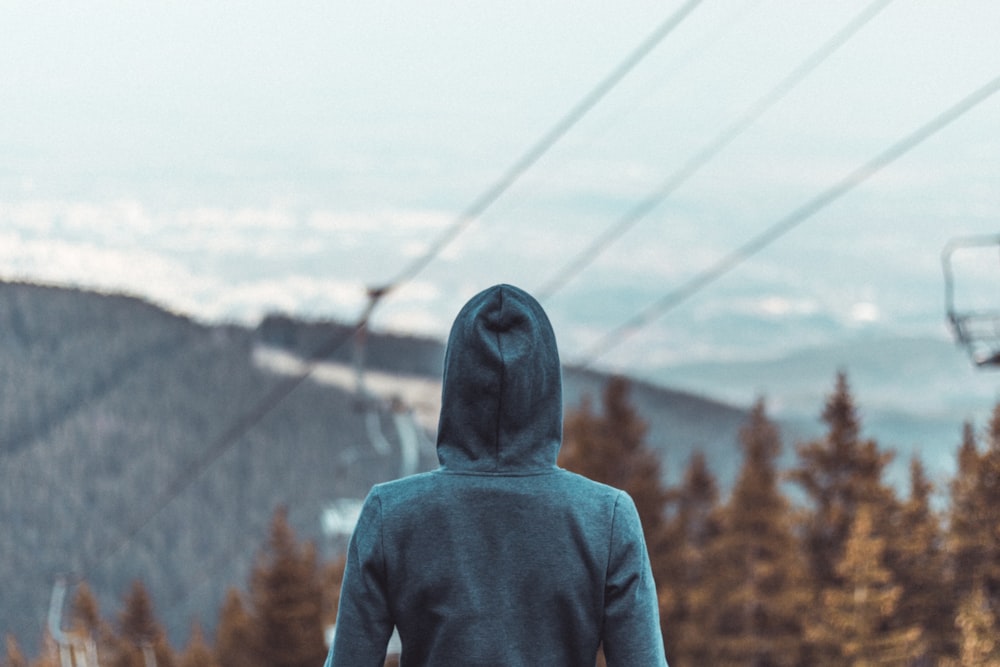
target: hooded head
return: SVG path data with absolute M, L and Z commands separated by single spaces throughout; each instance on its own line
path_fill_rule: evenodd
M 445 357 L 441 409 L 437 439 L 437 450 L 441 466 L 451 470 L 512 473 L 538 471 L 555 466 L 562 435 L 561 369 L 553 330 L 540 304 L 526 292 L 510 285 L 496 285 L 474 296 L 459 312 L 451 329 Z

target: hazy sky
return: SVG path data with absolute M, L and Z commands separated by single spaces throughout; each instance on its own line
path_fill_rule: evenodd
M 276 308 L 303 316 L 354 319 L 364 305 L 363 287 L 388 280 L 421 255 L 467 206 L 682 2 L 529 2 L 15 2 L 0 0 L 0 276 L 131 291 L 200 318 L 252 321 Z M 892 1 L 816 70 L 546 303 L 567 359 L 581 354 L 601 336 L 804 203 L 975 89 L 1000 75 L 1000 2 Z M 472 292 L 501 280 L 533 290 L 682 166 L 870 3 L 866 1 L 725 0 L 704 2 L 489 210 L 375 314 L 376 327 L 443 335 L 457 309 Z M 862 330 L 944 336 L 940 251 L 951 236 L 1000 233 L 1000 100 L 997 94 L 729 274 L 617 347 L 604 361 L 629 371 L 708 356 L 750 358 L 847 338 Z M 993 295 L 1000 267 L 988 263 L 969 279 L 969 288 Z

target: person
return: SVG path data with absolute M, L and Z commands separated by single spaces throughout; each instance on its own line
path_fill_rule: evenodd
M 325 667 L 382 667 L 394 625 L 401 641 L 401 666 L 593 667 L 601 644 L 609 667 L 666 667 L 656 592 L 638 513 L 631 498 L 624 492 L 559 468 L 556 461 L 562 438 L 562 373 L 553 329 L 540 304 L 525 291 L 509 285 L 496 285 L 475 295 L 456 316 L 446 348 L 437 443 L 439 469 L 374 486 L 365 500 L 349 546 L 335 630 Z

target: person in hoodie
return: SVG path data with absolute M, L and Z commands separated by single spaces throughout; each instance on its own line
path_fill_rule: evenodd
M 666 667 L 655 588 L 637 509 L 628 494 L 557 467 L 556 460 L 562 437 L 561 368 L 553 330 L 540 304 L 530 294 L 510 285 L 496 285 L 474 296 L 457 315 L 447 343 L 437 444 L 439 469 L 374 486 L 366 499 L 349 546 L 335 631 L 325 667 L 382 667 L 394 626 L 401 641 L 402 667 L 593 667 L 601 644 L 609 667 Z

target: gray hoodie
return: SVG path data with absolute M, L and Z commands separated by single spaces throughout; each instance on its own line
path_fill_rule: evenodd
M 401 667 L 593 667 L 598 647 L 602 642 L 609 667 L 666 667 L 656 593 L 637 510 L 628 494 L 561 469 L 555 464 L 562 437 L 561 369 L 552 327 L 537 300 L 518 288 L 499 284 L 473 297 L 458 314 L 451 331 L 446 353 L 437 447 L 440 466 L 437 470 L 374 486 L 366 500 L 349 547 L 334 640 L 325 667 L 381 667 L 394 625 L 402 642 Z

